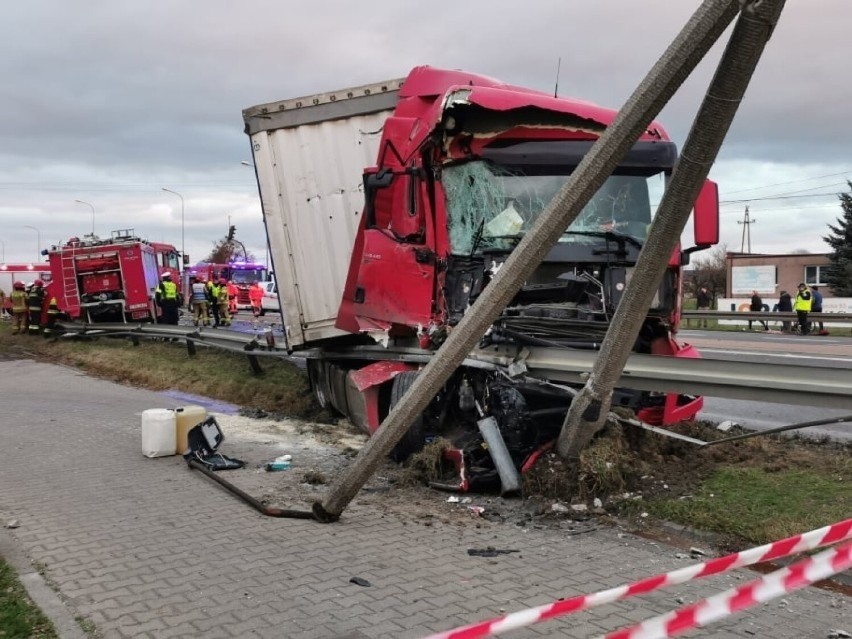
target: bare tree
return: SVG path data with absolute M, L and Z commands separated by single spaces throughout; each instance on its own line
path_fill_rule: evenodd
M 696 258 L 692 270 L 692 277 L 689 283 L 689 289 L 683 292 L 694 297 L 698 289 L 702 286 L 706 286 L 710 292 L 714 300 L 724 296 L 726 291 L 727 273 L 727 267 L 726 256 L 728 251 L 726 245 L 722 244 Z

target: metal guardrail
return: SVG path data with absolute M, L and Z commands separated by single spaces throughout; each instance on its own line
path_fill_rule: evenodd
M 719 319 L 749 321 L 780 321 L 797 322 L 797 314 L 793 312 L 764 312 L 748 311 L 686 310 L 681 313 L 683 319 Z M 846 313 L 808 313 L 808 321 L 829 323 L 836 322 L 852 322 L 852 314 Z
M 830 408 L 852 409 L 852 369 L 794 364 L 761 364 L 728 360 L 681 358 L 635 354 L 628 359 L 617 386 L 647 391 L 680 393 L 787 404 L 809 405 Z M 292 354 L 282 347 L 267 344 L 263 336 L 243 334 L 222 330 L 156 325 L 99 324 L 81 325 L 73 323 L 60 323 L 66 334 L 124 336 L 134 339 L 152 338 L 185 340 L 189 354 L 193 355 L 196 344 L 246 355 L 255 372 L 262 372 L 256 358 L 262 356 L 284 359 L 315 358 L 366 360 L 393 360 L 425 363 L 433 356 L 433 352 L 416 348 L 362 346 L 340 351 L 307 350 Z M 502 371 L 509 376 L 526 375 L 549 381 L 583 384 L 597 359 L 598 352 L 555 348 L 527 348 L 492 347 L 473 351 L 463 365 Z

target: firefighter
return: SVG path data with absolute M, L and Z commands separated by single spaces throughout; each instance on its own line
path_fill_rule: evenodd
M 162 275 L 162 280 L 156 290 L 155 297 L 157 305 L 162 309 L 162 323 L 169 325 L 177 325 L 179 317 L 179 307 L 181 304 L 180 296 L 176 284 L 172 281 L 170 272 L 164 272 Z
M 203 277 L 192 277 L 190 280 L 190 309 L 193 314 L 193 321 L 195 326 L 209 326 L 209 320 L 207 294 L 207 288 Z
M 24 282 L 20 281 L 16 281 L 13 285 L 13 289 L 10 296 L 11 302 L 13 325 L 12 334 L 24 333 L 27 329 L 27 318 L 28 306 L 27 295 Z
M 208 280 L 206 290 L 208 305 L 212 315 L 214 328 L 220 326 L 220 308 L 218 303 L 219 295 L 219 286 L 215 279 L 215 275 Z
M 232 316 L 237 313 L 237 306 L 238 288 L 232 281 L 228 280 L 226 283 L 229 304 L 228 305 L 229 314 Z
M 31 335 L 39 335 L 41 332 L 42 313 L 45 295 L 44 286 L 44 282 L 40 279 L 36 279 L 33 283 L 27 295 L 28 321 L 28 333 Z
M 54 337 L 57 332 L 56 323 L 60 318 L 61 312 L 59 308 L 56 296 L 50 295 L 45 298 L 48 302 L 46 313 L 46 320 L 43 333 L 45 338 Z
M 264 296 L 264 291 L 259 282 L 254 282 L 249 289 L 249 296 L 252 312 L 255 318 L 262 314 L 262 300 Z
M 228 281 L 224 278 L 219 279 L 218 296 L 218 306 L 221 325 L 226 326 L 231 326 L 231 317 L 229 311 L 229 302 Z

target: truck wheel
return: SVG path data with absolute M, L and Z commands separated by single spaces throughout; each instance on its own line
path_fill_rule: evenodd
M 425 444 L 426 431 L 423 416 L 419 415 L 414 421 L 388 456 L 396 462 L 402 462 L 412 455 L 422 450 Z M 406 371 L 397 374 L 393 379 L 391 389 L 390 408 L 393 409 L 413 384 L 418 374 L 416 371 Z

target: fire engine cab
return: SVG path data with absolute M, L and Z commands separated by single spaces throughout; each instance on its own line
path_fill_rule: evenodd
M 171 271 L 175 282 L 180 282 L 178 252 L 172 245 L 148 242 L 136 236 L 133 229 L 114 230 L 108 240 L 94 235 L 86 235 L 81 238 L 73 237 L 63 244 L 52 247 L 47 251 L 53 283 L 52 292 L 56 297 L 60 308 L 72 318 L 90 322 L 157 321 L 158 310 L 154 302 L 155 291 L 162 272 Z

